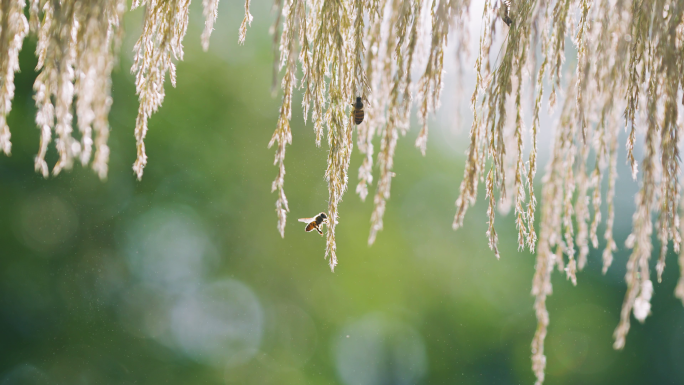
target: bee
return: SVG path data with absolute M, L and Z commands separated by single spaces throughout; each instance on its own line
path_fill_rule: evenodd
M 512 25 L 512 20 L 508 14 L 508 10 L 505 15 L 504 13 L 501 17 L 505 24 L 510 27 L 511 23 Z
M 362 123 L 364 118 L 364 113 L 362 99 L 361 97 L 356 97 L 356 102 L 352 104 L 353 108 L 353 112 L 354 120 L 355 124 L 358 125 Z
M 504 0 L 503 1 L 505 8 L 504 12 L 499 12 L 501 13 L 501 17 L 504 22 L 509 28 L 513 21 L 510 15 L 510 1 Z
M 307 224 L 304 231 L 309 232 L 315 229 L 320 235 L 324 235 L 320 228 L 321 225 L 327 223 L 328 219 L 327 215 L 322 212 L 316 216 L 312 218 L 301 218 L 297 220 L 300 222 L 308 223 Z

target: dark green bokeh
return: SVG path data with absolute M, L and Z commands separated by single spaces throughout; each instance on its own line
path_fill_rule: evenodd
M 270 96 L 272 58 L 266 5 L 253 10 L 255 19 L 243 48 L 236 44 L 242 4 L 222 2 L 209 54 L 198 48 L 202 24 L 200 4 L 193 4 L 184 62 L 178 64 L 178 88 L 169 87 L 162 109 L 152 117 L 146 143 L 149 160 L 142 182 L 136 181 L 131 168 L 135 155 L 133 129 L 137 108 L 129 51 L 140 30 L 141 10 L 128 14 L 121 64 L 114 74 L 110 169 L 108 181 L 100 182 L 93 171 L 80 166 L 46 181 L 32 170 L 40 132 L 35 127 L 32 93 L 35 40 L 26 39 L 13 109 L 9 119 L 13 144 L 12 157 L 0 157 L 0 331 L 0 383 L 5 384 L 451 384 L 529 384 L 534 381 L 530 366 L 530 343 L 536 326 L 530 293 L 535 256 L 518 251 L 511 215 L 497 219 L 502 259 L 498 262 L 487 248 L 485 207 L 479 202 L 467 215 L 465 228 L 453 233 L 451 223 L 462 171 L 465 130 L 457 137 L 441 134 L 436 121 L 425 159 L 413 146 L 415 129 L 398 143 L 394 179 L 383 230 L 372 248 L 367 245 L 372 196 L 364 204 L 353 192 L 360 155 L 352 156 L 350 187 L 341 206 L 337 237 L 339 265 L 332 274 L 323 258 L 326 241 L 314 233 L 304 233 L 296 218 L 314 215 L 327 207 L 327 187 L 323 177 L 328 146 L 315 147 L 312 126 L 303 124 L 299 98 L 293 102 L 293 144 L 287 148 L 285 189 L 291 206 L 285 240 L 277 233 L 271 182 L 277 172 L 272 163 L 274 150 L 266 148 L 276 123 L 279 99 Z M 600 274 L 600 253 L 592 250 L 589 265 L 575 288 L 560 274 L 553 275 L 554 295 L 548 300 L 551 322 L 546 344 L 548 384 L 673 384 L 684 383 L 684 309 L 672 294 L 678 273 L 675 254 L 669 255 L 663 284 L 656 284 L 652 315 L 643 326 L 634 320 L 624 352 L 610 348 L 625 288 L 622 277 L 627 254 L 622 246 L 607 277 Z M 620 245 L 628 233 L 635 183 L 624 176 L 619 189 L 616 237 Z M 440 141 L 461 141 L 449 155 Z M 57 157 L 52 145 L 47 160 L 52 165 Z

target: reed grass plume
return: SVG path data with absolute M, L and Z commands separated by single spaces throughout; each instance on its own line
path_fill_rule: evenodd
M 19 69 L 19 63 L 18 56 L 22 46 L 23 40 L 29 29 L 28 22 L 24 14 L 25 1 L 18 1 L 2 0 L 0 3 L 0 150 L 9 156 L 11 152 L 11 134 L 6 120 L 8 115 L 11 110 L 11 105 L 14 94 L 14 75 Z
M 679 253 L 680 275 L 684 275 L 684 256 L 679 213 L 681 200 L 679 143 L 682 118 L 679 114 L 684 75 L 684 2 L 672 0 L 484 0 L 483 15 L 470 15 L 471 0 L 275 0 L 273 28 L 275 86 L 280 85 L 282 104 L 270 146 L 275 146 L 277 229 L 284 236 L 289 205 L 284 191 L 286 146 L 293 140 L 290 127 L 293 95 L 301 91 L 304 120 L 312 123 L 317 147 L 327 137 L 328 226 L 325 255 L 332 270 L 338 263 L 335 230 L 342 217 L 338 207 L 349 185 L 349 168 L 356 130 L 357 149 L 363 157 L 355 190 L 364 201 L 376 181 L 368 242 L 372 244 L 379 236 L 394 174 L 394 160 L 398 140 L 408 133 L 414 105 L 420 127 L 414 144 L 423 155 L 427 151 L 429 118 L 439 107 L 444 75 L 444 58 L 448 41 L 460 56 L 467 52 L 467 18 L 482 17 L 470 104 L 473 116 L 464 172 L 457 198 L 453 229 L 462 228 L 468 209 L 475 204 L 480 183 L 485 187 L 487 226 L 485 237 L 496 258 L 500 256 L 496 223 L 497 210 L 512 205 L 518 249 L 537 253 L 532 288 L 538 325 L 532 343 L 532 367 L 539 385 L 543 382 L 546 364 L 544 342 L 550 320 L 545 301 L 552 292 L 551 275 L 557 268 L 574 285 L 579 284 L 591 248 L 602 248 L 603 273 L 612 265 L 617 242 L 613 235 L 618 154 L 624 146 L 633 177 L 640 182 L 631 232 L 625 244 L 631 251 L 625 276 L 627 288 L 618 325 L 614 333 L 614 348 L 624 348 L 632 317 L 643 323 L 651 312 L 650 300 L 656 292 L 649 259 L 657 249 L 655 279 L 662 280 L 668 247 Z M 0 0 L 0 151 L 10 155 L 11 136 L 7 121 L 14 93 L 14 73 L 19 70 L 18 54 L 27 33 L 37 37 L 38 75 L 35 82 L 36 123 L 41 135 L 34 168 L 45 177 L 72 168 L 75 161 L 88 165 L 104 180 L 107 176 L 111 72 L 117 60 L 122 34 L 120 26 L 127 2 L 123 0 L 29 0 L 27 21 L 24 0 Z M 190 0 L 134 0 L 130 10 L 144 12 L 143 30 L 134 48 L 133 72 L 140 106 L 134 128 L 138 154 L 132 169 L 140 179 L 147 162 L 144 140 L 150 118 L 163 103 L 165 78 L 176 84 L 176 61 L 183 59 L 183 40 L 188 26 Z M 539 205 L 535 188 L 538 155 L 537 138 L 540 130 L 553 130 L 552 154 L 543 175 Z M 201 0 L 205 22 L 200 44 L 206 51 L 217 16 L 219 0 Z M 244 18 L 238 29 L 238 42 L 244 45 L 251 22 L 250 0 L 244 2 Z M 366 118 L 358 127 L 353 124 L 351 103 L 358 97 L 364 102 Z M 550 127 L 542 126 L 539 114 L 560 107 L 560 119 Z M 59 158 L 50 168 L 44 157 L 53 137 Z M 532 95 L 531 126 L 525 127 L 525 94 Z M 635 146 L 643 134 L 644 159 L 636 159 Z M 677 283 L 675 295 L 684 302 L 684 276 Z M 565 52 L 575 50 L 578 59 L 567 69 Z M 622 129 L 628 132 L 625 145 L 619 142 Z M 374 139 L 381 143 L 376 153 Z
M 682 87 L 684 25 L 682 3 L 664 0 L 651 1 L 525 0 L 517 2 L 485 0 L 479 50 L 475 64 L 476 83 L 471 100 L 473 116 L 465 170 L 456 204 L 455 229 L 462 228 L 467 209 L 475 203 L 479 181 L 484 181 L 489 226 L 486 234 L 490 248 L 499 257 L 498 238 L 495 227 L 496 207 L 509 200 L 514 203 L 518 247 L 538 254 L 532 290 L 538 323 L 532 346 L 532 365 L 539 384 L 543 382 L 546 363 L 544 341 L 550 319 L 545 300 L 552 293 L 551 274 L 556 267 L 576 286 L 579 272 L 586 266 L 590 248 L 600 248 L 599 225 L 603 222 L 603 273 L 610 267 L 617 245 L 613 236 L 615 188 L 619 131 L 623 126 L 630 130 L 626 147 L 634 178 L 640 166 L 633 152 L 638 129 L 646 134 L 646 148 L 632 232 L 625 245 L 633 250 L 626 277 L 628 288 L 615 336 L 615 349 L 623 348 L 632 313 L 642 323 L 650 312 L 650 302 L 654 289 L 648 263 L 651 255 L 652 213 L 658 215 L 655 231 L 660 244 L 656 274 L 660 281 L 669 242 L 675 251 L 680 251 L 679 203 L 680 199 L 678 142 L 681 122 L 676 98 Z M 329 48 L 312 43 L 312 61 L 300 63 L 305 77 L 304 116 L 311 105 L 314 128 L 319 145 L 324 121 L 328 126 L 329 140 L 328 177 L 330 192 L 329 210 L 332 218 L 338 218 L 337 203 L 346 187 L 346 179 L 332 184 L 334 170 L 346 170 L 341 152 L 347 157 L 354 143 L 341 132 L 344 114 L 339 111 L 339 80 L 351 66 L 354 79 L 364 75 L 369 88 L 353 86 L 348 101 L 359 95 L 367 105 L 367 123 L 357 128 L 357 144 L 363 158 L 356 191 L 364 200 L 374 179 L 371 167 L 376 163 L 379 169 L 369 241 L 372 245 L 381 230 L 386 203 L 390 196 L 396 142 L 406 133 L 414 99 L 421 128 L 415 143 L 424 155 L 426 149 L 428 114 L 438 109 L 442 80 L 444 51 L 450 31 L 463 40 L 463 23 L 471 4 L 466 0 L 434 0 L 426 8 L 421 0 L 354 0 L 351 10 L 341 7 L 330 20 L 330 7 L 338 6 L 336 0 L 311 0 L 306 3 L 309 28 L 315 38 L 336 29 L 338 34 L 329 35 L 326 42 L 338 41 L 345 52 L 330 61 Z M 540 112 L 550 110 L 562 103 L 562 115 L 555 128 L 552 156 L 543 179 L 539 234 L 535 230 L 537 203 L 534 185 L 537 167 L 537 137 L 540 127 Z M 565 43 L 570 36 L 578 61 L 564 82 Z M 527 86 L 534 95 L 531 128 L 525 127 L 522 96 Z M 431 26 L 423 29 L 419 24 L 424 9 L 430 12 Z M 410 74 L 418 62 L 423 75 L 414 82 Z M 684 278 L 678 283 L 676 295 L 684 300 Z M 380 152 L 373 154 L 373 136 L 379 136 Z M 334 235 L 334 224 L 328 234 L 328 254 Z M 506 37 L 500 48 L 494 42 L 501 34 Z M 350 31 L 346 23 L 351 17 L 355 22 Z M 419 39 L 421 33 L 430 34 L 430 40 Z M 326 79 L 320 66 L 331 71 Z M 547 98 L 544 94 L 544 84 L 550 88 Z M 527 137 L 532 148 L 523 148 Z M 600 189 L 607 183 L 605 198 Z M 459 53 L 467 47 L 456 44 Z M 359 12 L 366 14 L 361 25 Z M 326 97 L 331 98 L 324 113 Z M 606 206 L 605 219 L 600 212 Z M 512 130 L 505 127 L 512 120 Z

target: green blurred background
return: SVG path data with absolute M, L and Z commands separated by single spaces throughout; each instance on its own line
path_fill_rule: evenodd
M 92 170 L 81 167 L 46 180 L 32 171 L 39 138 L 32 95 L 35 37 L 25 40 L 13 110 L 9 118 L 13 144 L 13 156 L 0 159 L 0 384 L 339 384 L 343 385 L 464 384 L 531 384 L 534 380 L 530 367 L 530 344 L 536 325 L 530 292 L 535 256 L 518 251 L 512 216 L 497 218 L 502 258 L 498 262 L 487 248 L 485 208 L 481 201 L 467 214 L 465 227 L 455 233 L 451 227 L 467 142 L 468 111 L 462 107 L 461 129 L 453 120 L 453 76 L 447 77 L 444 109 L 433 123 L 425 159 L 413 145 L 417 130 L 413 130 L 397 145 L 394 181 L 382 231 L 373 247 L 366 246 L 373 198 L 364 203 L 353 193 L 360 154 L 352 155 L 350 189 L 341 205 L 337 239 L 339 265 L 332 274 L 324 258 L 325 240 L 314 233 L 305 233 L 297 218 L 315 215 L 327 206 L 327 187 L 323 177 L 328 147 L 315 148 L 312 125 L 303 125 L 299 94 L 293 105 L 293 144 L 287 148 L 285 188 L 291 207 L 284 240 L 277 233 L 271 182 L 277 171 L 272 163 L 274 151 L 266 147 L 275 127 L 280 98 L 270 96 L 272 58 L 269 4 L 253 3 L 254 20 L 244 46 L 237 46 L 237 30 L 244 13 L 241 1 L 222 1 L 209 53 L 203 53 L 198 40 L 203 24 L 200 1 L 192 4 L 190 25 L 185 41 L 186 60 L 178 65 L 178 88 L 167 87 L 167 97 L 160 111 L 152 117 L 146 143 L 149 160 L 142 182 L 137 182 L 131 169 L 135 156 L 134 125 L 138 104 L 130 71 L 132 46 L 140 31 L 141 9 L 127 14 L 120 66 L 114 73 L 110 169 L 108 181 L 100 182 Z M 607 276 L 600 274 L 600 252 L 593 251 L 576 288 L 555 272 L 553 296 L 548 301 L 551 319 L 547 343 L 547 384 L 684 384 L 684 307 L 672 294 L 678 275 L 675 254 L 669 255 L 663 283 L 656 285 L 652 315 L 643 326 L 634 320 L 625 351 L 617 352 L 610 347 L 625 289 L 623 278 L 627 253 L 622 245 Z M 624 171 L 618 185 L 616 239 L 621 246 L 629 231 L 636 183 Z M 547 129 L 541 136 L 542 165 L 546 162 L 551 135 Z M 47 158 L 52 165 L 57 157 L 52 145 Z

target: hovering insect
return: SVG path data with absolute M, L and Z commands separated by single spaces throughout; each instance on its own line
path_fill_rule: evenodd
M 327 223 L 328 219 L 327 215 L 322 212 L 316 216 L 312 218 L 301 218 L 297 221 L 307 223 L 304 231 L 309 232 L 315 229 L 320 235 L 324 235 L 320 228 L 321 225 Z
M 512 20 L 508 14 L 508 12 L 507 10 L 505 15 L 504 13 L 501 17 L 505 24 L 510 27 L 513 21 Z
M 364 114 L 362 98 L 360 97 L 356 97 L 356 102 L 352 104 L 353 108 L 353 112 L 354 120 L 355 124 L 358 125 L 362 123 L 364 118 Z
M 501 17 L 502 19 L 507 26 L 510 27 L 513 21 L 511 17 L 510 16 L 510 5 L 511 7 L 510 1 L 504 0 L 503 1 L 503 3 L 506 9 L 501 12 L 500 11 Z

